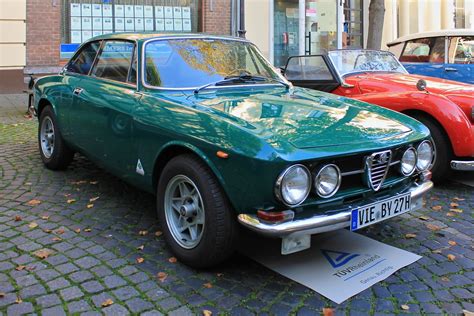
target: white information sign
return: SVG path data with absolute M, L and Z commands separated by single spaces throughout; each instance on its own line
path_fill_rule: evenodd
M 81 31 L 71 31 L 71 43 L 80 43 L 82 42 L 81 35 Z
M 87 30 L 83 30 L 82 33 L 82 41 L 85 41 L 91 38 L 92 36 L 92 31 Z
M 85 4 L 83 3 L 81 7 L 81 12 L 82 10 L 81 15 L 84 16 L 91 16 L 92 14 L 92 8 L 91 4 Z
M 90 17 L 82 17 L 82 30 L 92 30 L 92 18 Z
M 102 30 L 102 18 L 98 18 L 97 17 L 93 18 L 93 27 L 92 25 L 93 30 Z
M 115 18 L 115 31 L 117 32 L 121 32 L 125 31 L 125 23 L 124 18 L 120 17 L 121 18 Z
M 126 18 L 125 21 L 125 31 L 134 31 L 134 19 L 132 18 Z
M 144 6 L 142 5 L 135 5 L 135 17 L 143 17 L 144 15 Z
M 156 29 L 156 31 L 164 31 L 165 29 L 164 23 L 164 19 L 155 19 Z
M 182 11 L 181 7 L 173 7 L 173 15 L 174 19 L 181 19 L 182 17 Z
M 81 4 L 77 3 L 71 3 L 70 6 L 71 16 L 81 16 Z
M 110 4 L 103 4 L 103 17 L 111 17 L 113 16 L 112 5 Z
M 174 19 L 174 30 L 177 31 L 182 31 L 183 29 L 182 23 L 182 19 Z
M 99 36 L 103 34 L 103 32 L 99 30 L 95 30 L 92 32 L 92 36 L 94 37 Z
M 191 19 L 191 8 L 189 7 L 182 7 L 182 18 L 185 19 Z
M 174 29 L 174 23 L 173 19 L 165 19 L 165 30 L 168 31 L 173 31 Z
M 100 4 L 93 4 L 92 7 L 92 15 L 95 17 L 101 17 L 102 15 L 102 5 Z
M 144 31 L 144 22 L 143 18 L 135 18 L 135 31 Z
M 174 18 L 173 17 L 173 7 L 169 6 L 165 6 L 164 8 L 165 18 L 170 19 Z
M 144 17 L 149 18 L 153 18 L 153 6 L 144 6 Z
M 155 18 L 164 18 L 164 7 L 162 6 L 155 6 Z
M 124 17 L 125 15 L 125 10 L 124 5 L 115 5 L 115 12 L 114 16 L 117 17 Z
M 191 20 L 189 19 L 183 19 L 183 31 L 191 31 L 192 29 Z
M 103 30 L 106 31 L 112 31 L 113 29 L 113 18 L 109 17 L 105 18 L 103 18 Z
M 134 17 L 134 6 L 132 5 L 125 5 L 125 17 Z
M 71 30 L 81 30 L 81 17 L 73 17 L 75 16 L 71 17 Z
M 147 18 L 144 20 L 145 24 L 145 31 L 153 31 L 154 29 L 154 22 L 152 18 Z

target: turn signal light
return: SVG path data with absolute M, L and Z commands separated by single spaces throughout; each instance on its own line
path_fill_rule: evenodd
M 294 212 L 290 210 L 283 211 L 279 212 L 269 212 L 261 210 L 258 210 L 257 213 L 258 218 L 259 218 L 264 221 L 272 223 L 279 223 L 291 220 L 294 218 Z

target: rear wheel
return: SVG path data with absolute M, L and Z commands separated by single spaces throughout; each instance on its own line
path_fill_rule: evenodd
M 434 144 L 435 155 L 435 159 L 431 170 L 433 175 L 432 176 L 433 181 L 438 182 L 442 181 L 448 176 L 451 170 L 450 165 L 453 156 L 450 142 L 448 138 L 445 134 L 441 126 L 433 120 L 425 116 L 421 115 L 413 115 L 413 117 L 422 123 L 427 126 L 430 131 Z
M 62 138 L 62 136 L 52 107 L 48 105 L 41 111 L 38 130 L 38 139 L 41 158 L 45 166 L 50 169 L 55 170 L 65 169 L 73 159 L 74 153 L 67 145 Z
M 234 252 L 238 229 L 234 212 L 216 178 L 206 164 L 193 155 L 187 154 L 172 159 L 165 167 L 160 177 L 157 192 L 157 205 L 158 217 L 163 229 L 164 236 L 171 250 L 180 261 L 191 266 L 201 268 L 213 266 L 227 259 Z

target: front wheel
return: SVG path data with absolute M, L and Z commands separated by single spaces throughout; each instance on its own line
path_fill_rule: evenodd
M 165 167 L 160 177 L 157 192 L 157 203 L 158 217 L 163 229 L 164 236 L 171 250 L 180 261 L 190 266 L 201 268 L 213 266 L 227 259 L 234 251 L 238 230 L 234 212 L 216 178 L 207 165 L 193 155 L 182 155 L 171 160 Z

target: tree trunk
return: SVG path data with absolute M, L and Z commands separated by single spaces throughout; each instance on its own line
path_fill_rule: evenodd
M 367 49 L 380 49 L 382 43 L 383 26 L 384 22 L 385 6 L 384 0 L 371 0 L 369 7 L 369 25 L 368 34 Z

